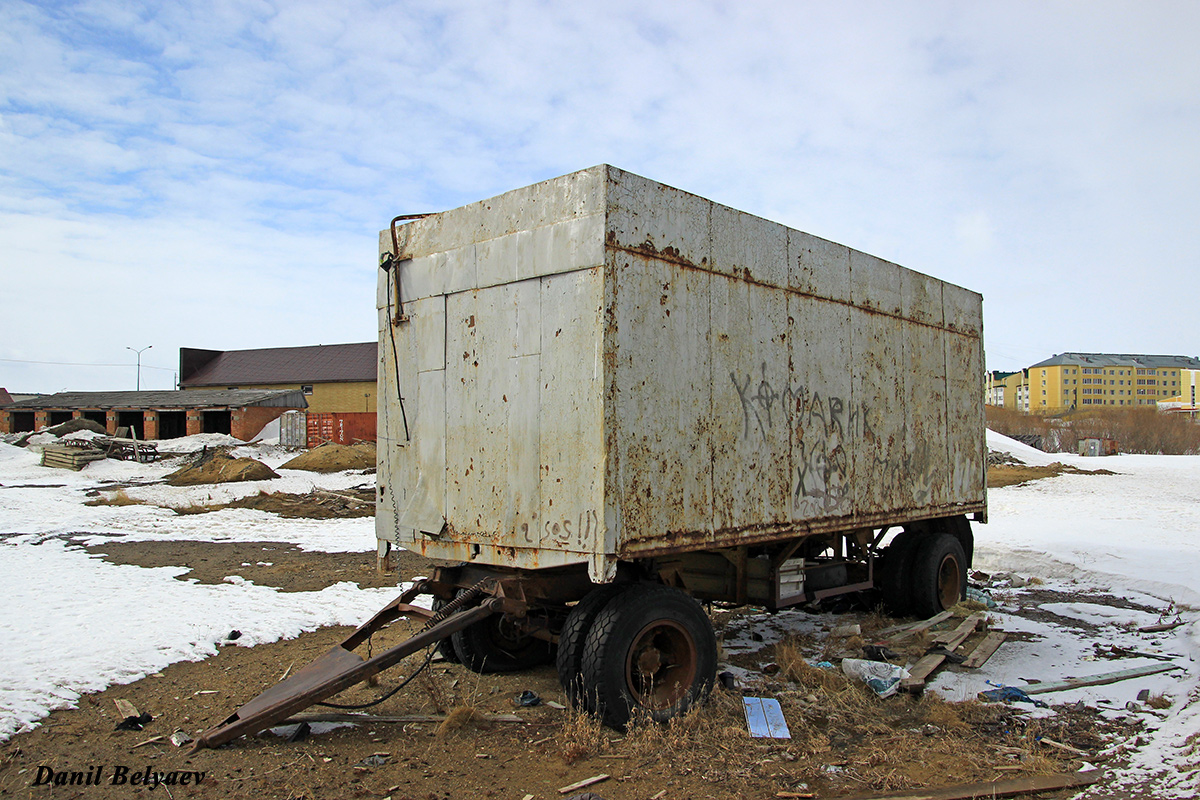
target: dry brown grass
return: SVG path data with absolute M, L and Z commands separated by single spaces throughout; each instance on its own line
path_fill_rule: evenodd
M 452 710 L 438 726 L 436 730 L 436 738 L 443 739 L 460 730 L 483 719 L 474 707 L 459 706 Z
M 816 688 L 838 691 L 847 685 L 847 680 L 841 672 L 813 666 L 804 657 L 801 647 L 793 640 L 787 640 L 776 645 L 775 652 L 775 659 L 780 669 L 780 677 L 803 688 L 811 689 Z
M 207 513 L 219 510 L 228 506 L 221 504 L 208 505 L 197 503 L 191 503 L 185 506 L 173 506 L 169 507 L 172 512 L 178 515 L 191 515 Z
M 986 407 L 987 424 L 990 429 L 1009 436 L 1042 435 L 1045 447 L 1061 452 L 1076 452 L 1079 440 L 1089 438 L 1115 439 L 1121 453 L 1180 454 L 1195 454 L 1200 452 L 1200 428 L 1181 415 L 1158 412 L 1156 408 L 1102 409 L 1074 412 L 1058 420 L 990 406 Z
M 100 506 L 121 506 L 148 505 L 147 501 L 137 499 L 130 497 L 125 489 L 119 489 L 110 495 L 94 498 L 85 502 L 84 505 L 93 507 Z
M 566 764 L 570 765 L 582 759 L 589 758 L 604 751 L 608 744 L 604 729 L 598 719 L 584 712 L 571 708 L 567 712 L 567 717 L 555 737 L 560 754 Z
M 1151 708 L 1161 710 L 1171 707 L 1172 701 L 1164 694 L 1156 694 L 1150 696 L 1145 703 Z

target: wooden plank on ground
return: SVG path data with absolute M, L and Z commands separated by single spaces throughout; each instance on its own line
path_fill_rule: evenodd
M 1088 786 L 1098 782 L 1102 773 L 1100 769 L 1085 772 L 1069 773 L 1058 773 L 946 787 L 938 789 L 913 790 L 889 794 L 870 793 L 841 798 L 841 800 L 974 800 L 978 798 L 994 798 Z
M 902 680 L 900 686 L 901 691 L 919 691 L 923 688 L 929 675 L 943 663 L 946 657 L 944 653 L 929 653 L 920 659 L 910 671 L 910 677 Z M 987 617 L 982 613 L 975 613 L 966 618 L 956 629 L 938 635 L 933 638 L 934 643 L 940 646 L 943 650 L 952 652 L 964 642 Z
M 1061 691 L 1084 687 L 1109 684 L 1133 678 L 1146 676 L 1177 669 L 1186 669 L 1182 666 L 1177 664 L 1157 664 L 1079 678 L 1074 678 L 1059 682 L 1032 685 L 1023 690 L 1030 695 Z
M 976 646 L 961 665 L 965 668 L 976 669 L 982 666 L 996 651 L 1008 635 L 1002 631 L 994 631 L 987 634 Z
M 446 715 L 412 715 L 392 716 L 340 713 L 315 713 L 311 714 L 297 714 L 283 721 L 278 725 L 289 725 L 301 723 L 331 722 L 372 723 L 440 723 L 446 719 Z M 511 722 L 515 723 L 524 722 L 523 718 L 513 714 L 496 714 L 492 715 L 484 714 L 479 717 L 482 721 L 491 722 Z
M 609 775 L 602 773 L 557 789 L 560 794 L 567 794 L 609 779 Z
M 929 654 L 922 657 L 910 671 L 910 677 L 902 680 L 900 684 L 900 691 L 911 691 L 923 688 L 929 675 L 943 663 L 945 659 L 944 654 Z
M 927 629 L 949 619 L 954 615 L 949 611 L 944 611 L 926 620 L 889 627 L 878 632 L 876 636 L 883 637 L 887 637 L 897 634 L 910 635 L 918 631 Z
M 953 650 L 969 637 L 986 618 L 985 614 L 979 612 L 969 615 L 955 630 L 940 633 L 934 636 L 932 640 L 935 644 L 943 646 L 948 650 Z

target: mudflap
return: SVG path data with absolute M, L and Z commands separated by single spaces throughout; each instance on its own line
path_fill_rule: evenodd
M 221 723 L 198 736 L 190 752 L 205 748 L 215 748 L 240 736 L 252 735 L 284 722 L 291 716 L 396 664 L 406 657 L 432 645 L 458 631 L 503 610 L 505 603 L 501 598 L 491 597 L 470 608 L 447 606 L 437 613 L 411 605 L 411 601 L 426 590 L 426 583 L 419 582 L 391 602 L 339 644 L 294 674 L 243 705 Z M 401 643 L 366 660 L 352 651 L 376 631 L 400 618 L 416 616 L 428 620 L 425 629 Z

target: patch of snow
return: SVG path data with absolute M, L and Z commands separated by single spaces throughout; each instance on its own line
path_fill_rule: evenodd
M 187 568 L 147 568 L 109 564 L 59 540 L 47 540 L 35 545 L 11 539 L 0 545 L 0 581 L 10 608 L 21 611 L 0 616 L 0 637 L 5 643 L 5 681 L 0 693 L 0 740 L 27 729 L 52 709 L 73 705 L 82 694 L 137 680 L 180 660 L 200 660 L 216 653 L 218 644 L 232 627 L 242 631 L 239 647 L 288 638 L 325 625 L 359 625 L 397 592 L 394 588 L 363 590 L 351 583 L 340 583 L 317 592 L 287 593 L 245 582 L 213 586 L 175 579 Z
M 1029 466 L 1047 466 L 1056 462 L 1067 463 L 1066 458 L 1079 458 L 1062 453 L 1047 453 L 989 429 L 986 434 L 986 438 L 988 449 L 1009 454 Z

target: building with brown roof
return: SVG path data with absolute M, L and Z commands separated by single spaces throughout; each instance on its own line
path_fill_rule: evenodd
M 375 413 L 376 404 L 377 343 L 361 343 L 223 351 L 180 348 L 180 388 L 185 390 L 204 389 L 249 389 L 300 390 L 307 401 L 309 413 Z
M 225 433 L 247 442 L 261 433 L 264 427 L 290 410 L 303 410 L 306 406 L 305 397 L 296 390 L 221 390 L 207 389 L 198 391 L 62 392 L 12 403 L 0 410 L 0 432 L 9 433 L 31 432 L 77 419 L 86 419 L 103 426 L 111 436 L 120 428 L 129 428 L 140 440 L 167 439 L 202 433 Z

